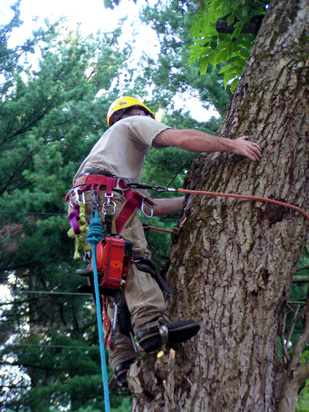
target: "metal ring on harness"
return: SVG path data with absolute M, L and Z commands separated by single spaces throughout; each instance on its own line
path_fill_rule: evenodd
M 129 180 L 131 179 L 127 179 L 119 177 L 117 179 L 116 185 L 117 186 L 112 189 L 116 191 L 126 192 L 130 190 L 131 189 L 130 186 L 128 186 L 125 188 L 120 186 L 120 182 L 121 182 L 126 185 L 125 180 Z
M 114 215 L 116 211 L 116 203 L 110 199 L 113 197 L 113 193 L 109 194 L 107 194 L 105 193 L 106 200 L 103 204 L 102 207 L 102 211 L 105 216 L 107 213 L 111 215 Z M 111 209 L 112 207 L 112 211 L 108 211 Z
M 114 215 L 116 211 L 116 203 L 113 201 L 109 202 L 104 202 L 104 204 L 102 206 L 102 211 L 105 216 L 108 213 L 112 215 Z M 108 208 L 109 209 L 112 208 L 112 212 L 109 212 Z
M 141 210 L 142 212 L 145 217 L 150 219 L 151 218 L 153 217 L 154 213 L 154 205 L 151 205 L 145 201 L 145 198 L 142 199 Z M 150 209 L 150 213 L 148 216 L 144 209 L 145 205 Z

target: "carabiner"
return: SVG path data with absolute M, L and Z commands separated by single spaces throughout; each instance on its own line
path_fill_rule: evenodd
M 82 192 L 81 194 L 82 200 L 80 202 L 84 204 L 86 204 L 85 197 L 85 192 Z
M 149 219 L 153 217 L 154 213 L 154 205 L 147 204 L 147 202 L 145 202 L 145 198 L 143 198 L 141 208 L 141 210 L 144 216 Z M 148 216 L 144 209 L 145 205 L 150 208 L 150 213 Z
M 113 197 L 113 193 L 112 193 L 109 195 L 105 194 L 106 200 L 103 204 L 102 207 L 102 211 L 104 215 L 109 214 L 114 215 L 116 211 L 116 203 L 110 199 Z M 111 213 L 108 211 L 111 207 L 112 208 L 112 212 Z
M 93 190 L 91 192 L 92 207 L 92 211 L 97 210 L 98 210 L 100 203 L 99 194 L 95 192 L 95 191 L 94 187 Z

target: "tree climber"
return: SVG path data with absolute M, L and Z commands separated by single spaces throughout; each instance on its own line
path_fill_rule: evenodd
M 150 109 L 134 97 L 124 96 L 114 101 L 109 108 L 107 115 L 107 123 L 109 128 L 102 136 L 82 163 L 74 177 L 74 188 L 82 188 L 88 177 L 103 176 L 119 177 L 124 181 L 139 183 L 146 154 L 151 146 L 158 149 L 173 146 L 182 149 L 199 153 L 204 152 L 230 151 L 236 154 L 245 156 L 253 161 L 260 160 L 261 150 L 257 144 L 249 141 L 246 135 L 233 140 L 210 135 L 206 133 L 192 129 L 180 130 L 172 128 L 155 120 L 155 116 Z M 130 314 L 131 324 L 135 335 L 140 345 L 147 353 L 159 349 L 164 342 L 173 343 L 183 342 L 193 337 L 199 331 L 199 324 L 191 320 L 171 322 L 166 315 L 166 304 L 160 286 L 149 273 L 138 269 L 137 264 L 130 265 L 124 289 L 123 298 Z M 132 341 L 118 324 L 117 329 L 114 349 L 110 352 L 109 361 L 112 369 L 120 384 L 126 384 L 127 371 L 137 356 Z M 123 238 L 133 242 L 133 253 L 150 257 L 150 252 L 147 248 L 147 243 L 141 223 L 136 209 L 118 233 Z M 184 201 L 183 197 L 150 200 L 147 191 L 137 190 L 144 198 L 142 211 L 149 215 L 152 207 L 154 215 L 161 215 L 173 213 L 182 209 Z M 112 197 L 115 207 L 115 217 L 119 213 L 126 201 L 125 192 L 118 187 L 113 188 Z M 91 190 L 85 190 L 86 216 L 90 216 L 92 207 Z M 104 223 L 105 216 L 101 209 L 105 200 L 106 190 L 102 185 L 99 192 L 100 206 L 100 217 Z M 108 307 L 108 313 L 111 318 L 113 311 L 111 298 Z

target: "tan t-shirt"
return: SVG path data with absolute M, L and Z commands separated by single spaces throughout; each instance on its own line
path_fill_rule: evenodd
M 92 149 L 77 171 L 74 180 L 78 177 L 82 170 L 87 169 L 91 169 L 106 170 L 117 176 L 130 179 L 134 182 L 140 182 L 144 162 L 146 154 L 152 144 L 154 138 L 162 131 L 170 128 L 170 127 L 147 116 L 131 116 L 118 121 L 105 132 Z

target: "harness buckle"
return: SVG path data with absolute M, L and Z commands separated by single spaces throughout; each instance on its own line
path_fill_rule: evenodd
M 131 189 L 129 188 L 131 187 L 124 188 L 120 186 L 120 182 L 123 182 L 125 185 L 124 178 L 117 177 L 116 183 L 116 187 L 114 187 L 114 190 L 123 191 L 121 192 L 126 192 Z
M 152 205 L 146 202 L 148 201 L 145 201 L 145 198 L 143 198 L 141 208 L 141 210 L 144 216 L 149 219 L 153 217 L 154 213 L 154 206 L 152 203 Z M 144 209 L 145 205 L 150 209 L 150 213 L 148 216 Z
M 113 196 L 113 193 L 109 194 L 107 194 L 105 193 L 106 201 L 103 203 L 102 207 L 102 211 L 104 215 L 109 214 L 114 215 L 116 211 L 116 204 L 115 202 L 111 200 Z M 110 209 L 112 209 L 111 211 L 110 213 Z M 117 183 L 118 185 L 118 182 Z

